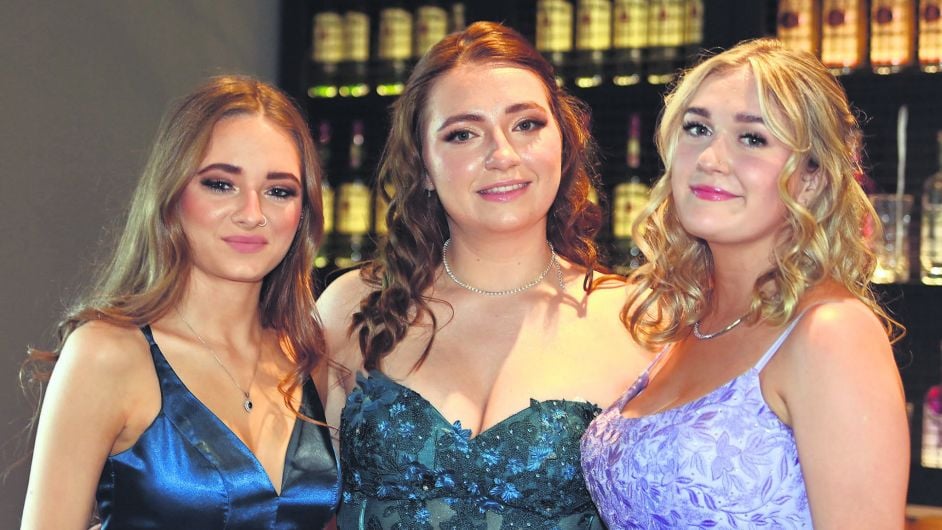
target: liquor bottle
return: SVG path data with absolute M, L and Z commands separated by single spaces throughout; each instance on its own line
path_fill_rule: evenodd
M 921 71 L 932 73 L 942 71 L 942 0 L 922 0 L 919 7 L 918 34 L 918 55 Z
M 538 0 L 536 10 L 536 33 L 535 40 L 536 48 L 552 63 L 556 70 L 557 82 L 562 85 L 567 74 L 567 69 L 573 45 L 572 27 L 573 21 L 573 10 L 571 2 L 567 0 Z
M 684 57 L 685 0 L 652 0 L 649 13 L 648 36 L 647 81 L 652 84 L 662 84 L 670 82 L 674 77 L 678 69 L 683 65 Z
M 634 85 L 640 82 L 642 76 L 645 53 L 648 43 L 648 22 L 650 6 L 648 0 L 614 0 L 613 9 L 613 28 L 611 58 L 611 77 L 613 84 L 620 86 Z
M 329 268 L 332 264 L 328 245 L 333 237 L 334 219 L 334 191 L 327 176 L 331 170 L 331 148 L 332 128 L 330 122 L 323 120 L 318 124 L 317 135 L 317 149 L 319 161 L 324 173 L 321 177 L 321 185 L 323 224 L 323 235 L 315 259 L 315 267 L 319 269 Z
M 920 459 L 921 466 L 925 468 L 942 469 L 942 381 L 929 388 L 923 400 L 922 421 L 922 429 Z
M 865 62 L 867 33 L 867 14 L 864 0 L 823 0 L 822 9 L 822 27 L 821 60 L 835 75 L 847 74 L 862 67 Z
M 379 12 L 379 18 L 376 60 L 373 66 L 376 91 L 380 96 L 396 96 L 402 93 L 409 71 L 410 61 L 412 57 L 413 19 L 412 14 L 406 7 L 402 0 L 390 0 L 382 2 L 382 7 Z
M 777 38 L 790 48 L 808 52 L 818 56 L 820 45 L 819 20 L 820 6 L 819 0 L 781 0 L 778 7 L 776 23 Z
M 703 39 L 703 30 L 704 4 L 703 0 L 687 0 L 686 7 L 684 38 L 685 60 L 686 64 L 694 64 L 700 53 Z
M 895 73 L 911 65 L 914 59 L 914 26 L 915 22 L 914 11 L 914 0 L 873 0 L 871 7 L 871 38 L 870 61 L 872 70 L 878 74 L 888 74 Z
M 625 179 L 615 185 L 612 216 L 612 227 L 613 249 L 617 263 L 615 271 L 625 275 L 642 264 L 643 256 L 632 238 L 632 226 L 648 201 L 650 189 L 641 171 L 641 122 L 639 113 L 631 113 L 629 121 L 629 131 L 626 149 L 626 161 L 627 173 Z
M 338 66 L 343 56 L 343 45 L 342 18 L 335 2 L 327 1 L 322 9 L 314 14 L 313 18 L 311 51 L 308 69 L 308 84 L 307 95 L 312 98 L 328 98 L 335 97 L 338 92 Z
M 336 219 L 334 243 L 331 249 L 335 264 L 339 268 L 347 268 L 355 265 L 367 258 L 369 243 L 370 215 L 370 190 L 366 183 L 364 156 L 364 120 L 357 119 L 352 122 L 352 130 L 347 169 L 338 187 L 336 199 Z
M 361 97 L 369 94 L 369 85 L 368 81 L 369 71 L 370 36 L 370 16 L 364 0 L 347 0 L 342 22 L 343 28 L 343 58 L 339 68 L 339 94 L 344 97 Z
M 579 0 L 577 4 L 576 17 L 576 26 L 575 51 L 573 59 L 573 72 L 574 84 L 581 88 L 586 88 L 598 86 L 602 83 L 605 70 L 605 56 L 611 45 L 612 19 L 612 6 L 610 0 Z
M 937 137 L 939 164 L 939 170 L 925 180 L 921 199 L 920 240 L 920 247 L 921 279 L 922 283 L 930 285 L 942 285 L 942 131 L 938 131 Z
M 452 0 L 449 10 L 449 33 L 463 30 L 466 26 L 466 9 L 465 2 L 461 0 Z
M 384 195 L 380 191 L 379 186 L 375 185 L 372 190 L 373 204 L 373 214 L 372 233 L 376 236 L 382 236 L 386 235 L 388 231 L 388 227 L 386 219 L 389 204 Z M 387 194 L 392 197 L 394 190 L 389 184 L 385 188 Z
M 430 48 L 445 36 L 448 31 L 449 14 L 438 0 L 421 0 L 415 11 L 415 33 L 413 58 L 416 63 L 426 52 Z

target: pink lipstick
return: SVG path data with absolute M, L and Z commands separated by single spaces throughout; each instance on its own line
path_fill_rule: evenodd
M 709 186 L 701 186 L 691 186 L 690 188 L 693 194 L 699 199 L 709 201 L 724 201 L 737 198 L 738 196 L 728 192 L 720 188 Z
M 485 200 L 497 202 L 505 202 L 510 201 L 524 193 L 530 182 L 517 182 L 515 183 L 504 183 L 478 190 L 477 193 Z
M 242 253 L 252 253 L 260 251 L 267 245 L 267 241 L 264 237 L 256 236 L 229 236 L 222 239 L 232 248 L 236 251 Z

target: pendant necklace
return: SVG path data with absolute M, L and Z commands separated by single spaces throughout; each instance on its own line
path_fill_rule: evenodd
M 221 361 L 216 353 L 203 338 L 190 324 L 185 318 L 178 308 L 174 308 L 182 321 L 189 330 L 196 338 L 211 354 L 215 361 L 228 377 L 236 388 L 243 396 L 242 407 L 246 413 L 251 412 L 254 406 L 250 395 L 250 391 L 256 375 L 258 366 L 258 359 L 256 361 L 249 384 L 249 390 L 243 390 L 235 378 L 232 374 Z M 258 352 L 260 359 L 261 351 L 260 345 Z

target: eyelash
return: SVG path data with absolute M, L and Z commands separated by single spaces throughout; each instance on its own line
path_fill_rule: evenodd
M 232 183 L 221 179 L 206 178 L 200 181 L 201 185 L 215 193 L 223 193 L 233 191 L 235 188 Z M 280 200 L 286 200 L 298 196 L 298 191 L 292 187 L 274 186 L 266 191 L 266 194 Z
M 514 130 L 519 130 L 523 132 L 531 132 L 541 129 L 547 125 L 545 120 L 526 118 L 514 125 Z M 469 141 L 474 133 L 467 129 L 458 129 L 448 133 L 444 138 L 445 141 L 450 143 L 455 142 L 459 143 Z M 463 134 L 465 137 L 461 138 Z
M 683 130 L 693 137 L 701 137 L 707 132 L 712 132 L 708 127 L 698 122 L 688 121 L 683 124 Z M 749 147 L 763 147 L 769 142 L 761 135 L 754 133 L 745 133 L 740 136 L 740 140 L 744 140 L 743 144 Z

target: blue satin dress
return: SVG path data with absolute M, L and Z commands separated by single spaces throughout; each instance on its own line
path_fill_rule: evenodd
M 183 529 L 274 530 L 319 529 L 332 517 L 340 495 L 339 473 L 328 430 L 324 427 L 297 419 L 286 452 L 281 493 L 277 494 L 264 468 L 241 440 L 185 387 L 168 363 L 155 342 L 148 326 L 141 329 L 149 342 L 162 394 L 162 407 L 156 418 L 132 447 L 107 459 L 97 489 L 98 509 L 103 529 Z M 301 413 L 323 422 L 324 412 L 313 382 L 309 380 L 303 385 Z

